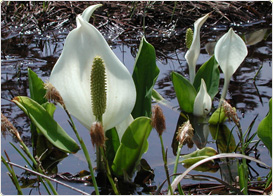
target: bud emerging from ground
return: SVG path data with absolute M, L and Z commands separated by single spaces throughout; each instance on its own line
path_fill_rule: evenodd
M 1 130 L 4 136 L 6 134 L 4 133 L 8 131 L 13 135 L 20 141 L 22 141 L 22 140 L 18 131 L 6 117 L 7 116 L 4 116 L 1 112 Z
M 232 107 L 226 100 L 222 99 L 222 106 L 224 110 L 225 115 L 230 119 L 232 119 L 235 124 L 239 127 L 240 127 L 240 122 L 237 114 L 235 109 L 233 108 Z
M 194 130 L 188 119 L 186 122 L 185 122 L 179 127 L 178 132 L 176 139 L 177 139 L 180 145 L 188 144 L 186 145 L 190 148 L 194 147 L 193 146 L 193 143 L 192 138 L 194 134 L 193 130 Z
M 92 141 L 93 146 L 104 146 L 105 142 L 105 140 L 104 131 L 101 123 L 99 122 L 94 122 L 91 127 L 90 133 L 91 139 L 91 143 Z
M 52 101 L 56 103 L 60 103 L 64 108 L 64 102 L 59 92 L 58 91 L 51 83 L 48 82 L 44 84 L 44 88 L 46 89 L 46 93 L 45 98 L 48 100 Z
M 93 61 L 93 63 L 91 73 L 91 91 L 92 107 L 94 116 L 98 119 L 97 120 L 102 118 L 103 113 L 105 112 L 106 106 L 106 77 L 105 66 L 104 62 L 101 57 L 97 56 L 96 56 Z
M 166 128 L 165 120 L 165 116 L 163 114 L 162 110 L 159 105 L 154 105 L 153 108 L 152 122 L 152 126 L 155 128 L 159 135 L 160 137 Z

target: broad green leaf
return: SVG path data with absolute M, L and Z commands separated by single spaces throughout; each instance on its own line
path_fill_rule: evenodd
M 50 115 L 52 118 L 56 109 L 56 106 L 52 103 L 47 102 L 43 104 L 42 105 Z
M 37 103 L 42 104 L 46 103 L 47 101 L 44 97 L 46 93 L 46 89 L 44 87 L 44 83 L 38 76 L 38 75 L 29 68 L 28 69 L 28 76 L 30 95 L 31 99 L 32 99 L 37 102 Z M 30 129 L 31 127 L 31 136 L 32 144 L 34 148 L 33 153 L 36 154 L 36 149 L 35 151 L 36 144 L 38 140 L 38 135 L 36 134 L 40 132 L 39 131 L 31 122 Z
M 37 75 L 37 74 L 30 69 L 28 67 L 28 78 L 29 82 L 30 96 L 33 100 L 40 104 L 47 102 L 47 101 L 44 97 L 46 93 L 46 89 L 44 89 L 44 83 Z
M 189 154 L 182 156 L 180 157 L 184 160 L 191 158 L 198 157 L 207 156 L 207 157 L 216 155 L 217 153 L 217 151 L 211 147 L 206 147 L 201 149 L 200 149 L 193 152 Z
M 218 92 L 219 86 L 220 72 L 218 66 L 218 64 L 213 55 L 212 57 L 199 68 L 196 74 L 193 85 L 198 93 L 199 90 L 202 78 L 203 78 L 206 84 L 208 94 L 210 95 L 211 99 L 213 99 Z
M 215 112 L 214 110 L 214 112 L 211 116 L 208 122 L 213 125 L 222 124 L 227 118 L 222 107 L 220 109 L 219 106 Z
M 193 170 L 205 172 L 213 172 L 213 173 L 217 171 L 218 171 L 219 167 L 219 165 L 212 160 L 210 161 L 209 161 L 200 165 L 193 169 Z M 187 159 L 182 161 L 184 167 L 187 168 L 188 168 L 194 164 L 204 159 L 210 157 L 208 156 L 199 156 L 201 157 L 196 157 Z
M 182 163 L 189 165 L 192 165 L 198 162 L 199 161 L 209 157 L 210 156 L 196 156 L 198 157 L 193 157 L 185 159 L 179 162 Z
M 109 165 L 111 165 L 113 161 L 117 150 L 120 145 L 119 137 L 115 127 L 111 129 L 106 131 L 105 134 L 106 138 L 107 138 L 105 142 L 106 150 L 106 155 Z
M 135 118 L 142 116 L 145 116 L 150 117 L 151 115 L 151 106 L 152 94 L 153 88 L 158 76 L 159 72 L 160 72 L 156 64 L 156 55 L 154 47 L 146 41 L 147 40 L 143 37 L 141 42 L 140 44 L 139 51 L 137 55 L 135 64 L 133 74 L 132 76 L 136 87 L 136 91 L 137 93 L 136 102 L 134 108 L 132 112 L 132 116 Z
M 131 124 L 126 130 L 121 140 L 121 143 L 118 149 L 112 165 L 112 169 L 116 175 L 121 176 L 124 174 L 128 174 L 131 177 L 133 173 L 143 154 L 144 153 L 148 150 L 148 142 L 147 140 L 149 136 L 152 129 L 151 123 L 151 119 L 146 117 L 140 117 L 136 119 L 131 123 Z
M 234 137 L 232 133 L 229 129 L 225 124 L 219 126 L 215 125 L 210 125 L 209 127 L 211 135 L 214 140 L 217 140 L 217 146 L 221 153 L 230 153 L 234 152 L 236 147 L 236 143 Z
M 79 150 L 79 146 L 77 144 L 62 128 L 50 115 L 42 106 L 35 101 L 27 97 L 23 96 L 17 96 L 19 97 L 15 97 L 12 101 L 19 107 L 23 110 L 26 115 L 30 118 L 32 122 L 42 133 L 53 145 L 60 149 L 64 151 L 64 152 L 73 153 L 77 152 Z
M 206 147 L 191 153 L 187 155 L 181 156 L 181 157 L 183 160 L 179 162 L 184 164 L 182 165 L 187 168 L 196 163 L 204 159 L 217 154 L 216 150 L 210 147 Z M 201 171 L 206 171 L 215 172 L 218 170 L 219 166 L 217 167 L 214 166 L 214 161 L 210 161 L 208 162 L 203 164 L 195 168 L 194 170 Z
M 193 109 L 195 98 L 197 94 L 196 90 L 195 89 L 191 83 L 181 75 L 175 72 L 172 72 L 171 75 L 174 88 L 180 107 L 182 110 L 188 113 L 193 113 Z
M 269 112 L 265 118 L 261 121 L 258 127 L 257 133 L 258 131 L 258 136 L 262 141 L 268 149 L 270 153 L 270 154 L 272 158 L 272 97 L 269 102 Z
M 162 97 L 159 93 L 160 92 L 158 92 L 154 89 L 153 88 L 152 95 L 152 99 L 158 103 L 159 103 L 166 106 L 170 108 L 172 108 L 171 103 Z

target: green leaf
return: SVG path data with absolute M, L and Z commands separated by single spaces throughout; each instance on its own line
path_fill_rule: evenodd
M 174 88 L 180 107 L 182 110 L 188 113 L 193 113 L 193 107 L 195 98 L 197 94 L 196 90 L 195 89 L 191 83 L 181 75 L 175 72 L 172 72 L 171 75 Z
M 172 108 L 171 104 L 172 106 L 172 104 L 161 96 L 159 93 L 160 92 L 158 92 L 154 89 L 153 88 L 152 95 L 152 99 L 158 103 L 159 103 L 166 106 L 170 108 Z
M 239 163 L 238 161 L 237 165 L 238 163 L 238 169 L 239 183 L 241 191 L 245 194 L 243 195 L 248 195 L 248 178 L 247 173 L 248 169 L 246 165 L 243 163 Z
M 35 101 L 40 104 L 47 102 L 47 101 L 44 97 L 46 93 L 46 89 L 44 89 L 44 83 L 37 75 L 37 74 L 30 69 L 28 67 L 28 77 L 29 81 L 30 97 Z
M 47 103 L 43 103 L 42 105 L 50 115 L 52 118 L 56 109 L 56 107 L 53 103 L 45 102 Z
M 258 131 L 258 136 L 262 141 L 265 145 L 269 151 L 272 158 L 272 97 L 269 102 L 269 112 L 265 118 L 261 121 L 258 127 L 257 133 Z
M 151 119 L 146 117 L 140 117 L 136 119 L 131 123 L 131 124 L 126 130 L 121 140 L 121 143 L 118 149 L 112 165 L 112 169 L 116 175 L 121 176 L 126 173 L 131 177 L 133 173 L 143 154 L 144 153 L 148 150 L 148 142 L 147 140 L 149 136 L 152 129 L 151 123 Z
M 187 155 L 181 156 L 181 157 L 183 160 L 179 162 L 184 164 L 182 165 L 187 168 L 196 163 L 204 159 L 217 154 L 216 150 L 210 147 L 206 147 L 199 150 L 197 150 Z M 194 170 L 200 171 L 204 171 L 216 172 L 218 169 L 219 168 L 214 166 L 214 161 L 209 161 L 195 168 Z
M 156 64 L 156 55 L 154 47 L 146 41 L 147 40 L 143 37 L 140 45 L 138 54 L 137 55 L 133 73 L 133 75 L 132 75 L 136 88 L 137 95 L 136 100 L 135 106 L 132 112 L 132 116 L 135 118 L 142 116 L 145 116 L 150 117 L 151 115 L 151 107 L 152 93 L 154 85 L 156 82 L 159 72 L 160 72 Z
M 207 157 L 216 155 L 217 153 L 217 151 L 211 147 L 204 147 L 204 148 L 197 150 L 189 154 L 182 156 L 180 157 L 183 158 L 185 160 L 191 158 L 198 157 L 207 156 Z
M 116 153 L 120 144 L 118 133 L 117 134 L 116 128 L 112 128 L 112 129 L 106 131 L 105 135 L 107 139 L 105 142 L 106 148 L 106 155 L 109 165 L 111 165 L 114 159 Z
M 219 106 L 215 112 L 214 110 L 214 112 L 211 116 L 208 122 L 213 125 L 222 124 L 227 118 L 224 112 L 224 110 L 221 106 L 219 109 Z
M 213 55 L 212 57 L 199 68 L 196 74 L 193 85 L 198 93 L 199 90 L 202 78 L 203 78 L 206 84 L 208 94 L 209 94 L 212 99 L 213 99 L 218 92 L 219 86 L 220 72 L 218 66 L 218 64 Z
M 19 107 L 23 110 L 26 115 L 30 118 L 32 122 L 41 132 L 53 145 L 62 150 L 65 152 L 71 153 L 75 153 L 79 150 L 79 146 L 77 144 L 62 128 L 50 115 L 42 106 L 35 101 L 30 98 L 23 96 L 17 96 L 19 97 L 15 97 L 12 101 Z
M 209 125 L 210 132 L 214 140 L 217 140 L 217 146 L 221 153 L 231 153 L 235 151 L 236 147 L 236 143 L 234 137 L 232 133 L 229 129 L 225 124 L 219 126 L 215 125 Z

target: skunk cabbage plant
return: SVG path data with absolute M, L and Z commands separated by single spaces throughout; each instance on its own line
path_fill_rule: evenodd
M 194 80 L 196 67 L 196 63 L 200 53 L 200 31 L 201 27 L 207 19 L 209 16 L 209 14 L 207 14 L 201 18 L 198 19 L 194 24 L 194 31 L 193 40 L 191 45 L 185 56 L 185 58 L 188 64 L 189 68 L 190 83 L 193 84 Z
M 104 61 L 106 76 L 106 110 L 102 117 L 103 125 L 105 131 L 114 127 L 131 118 L 130 115 L 135 103 L 136 97 L 136 92 L 133 80 L 128 70 L 113 52 L 100 32 L 92 25 L 88 21 L 95 9 L 101 6 L 100 4 L 88 7 L 81 15 L 78 15 L 76 19 L 77 27 L 69 33 L 66 39 L 62 53 L 53 69 L 50 77 L 50 81 L 60 93 L 64 101 L 67 110 L 83 124 L 89 130 L 92 124 L 96 120 L 92 110 L 92 105 L 90 85 L 91 77 L 91 69 L 94 58 L 99 57 Z
M 228 32 L 221 37 L 218 41 L 215 47 L 215 57 L 221 68 L 224 74 L 224 85 L 221 98 L 225 99 L 229 83 L 232 76 L 246 57 L 248 52 L 247 49 L 245 42 L 234 32 L 232 28 L 230 28 Z

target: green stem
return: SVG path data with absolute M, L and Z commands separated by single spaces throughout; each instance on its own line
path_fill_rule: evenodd
M 14 144 L 10 143 L 13 147 L 21 156 L 32 169 L 32 170 L 36 170 L 35 169 L 31 163 L 30 165 L 30 162 L 28 160 L 23 154 Z M 48 194 L 51 194 L 48 188 L 42 178 L 39 176 L 39 178 L 41 182 L 45 188 Z
M 113 190 L 116 195 L 120 195 L 120 194 L 116 186 L 116 185 L 113 180 L 110 169 L 107 159 L 105 155 L 103 147 L 99 147 L 98 151 L 99 150 L 100 151 L 103 158 L 106 171 L 106 174 L 111 185 Z
M 100 195 L 94 173 L 93 168 L 89 154 L 85 144 L 81 137 L 79 135 L 72 118 L 68 111 L 64 108 L 70 120 L 72 127 L 73 130 L 77 138 L 80 143 L 81 147 L 83 151 L 88 164 L 88 168 L 89 168 L 92 180 L 95 190 L 96 195 Z
M 176 159 L 174 167 L 173 174 L 176 174 L 177 172 L 177 168 L 179 160 L 180 153 L 182 148 L 183 144 L 181 144 L 179 143 L 177 150 Z M 185 195 L 181 187 L 180 183 L 178 183 L 178 190 L 180 195 Z M 175 175 L 173 175 L 172 179 L 172 183 L 174 181 L 175 177 Z
M 225 99 L 227 92 L 230 81 L 230 78 L 226 78 L 225 76 L 224 83 L 224 84 L 222 92 L 221 99 Z
M 96 147 L 96 157 L 97 167 L 97 171 L 102 171 L 103 169 L 102 160 L 102 156 L 99 148 L 100 148 L 97 144 Z
M 29 158 L 30 158 L 38 172 L 39 172 L 43 174 L 45 174 L 43 170 L 42 170 L 40 166 L 30 152 L 28 148 L 21 139 L 20 141 L 19 139 L 20 145 L 21 143 L 22 148 Z M 57 191 L 56 190 L 52 184 L 48 179 L 45 179 L 45 180 L 49 186 L 52 191 L 54 195 L 58 195 Z M 49 192 L 49 191 L 45 185 L 46 190 Z M 43 178 L 39 177 L 41 181 L 43 180 L 41 179 Z
M 96 145 L 96 157 L 97 167 L 97 171 L 102 171 L 103 169 L 102 159 L 102 155 L 99 149 L 99 147 L 100 146 Z M 98 116 L 97 118 L 96 116 L 96 121 L 100 122 L 101 124 L 102 125 L 103 125 L 102 116 Z
M 172 195 L 173 195 L 173 191 L 171 185 L 169 174 L 167 163 L 167 158 L 165 152 L 163 141 L 161 134 L 159 137 L 160 137 L 161 147 L 162 151 L 162 155 L 164 164 L 164 167 L 165 171 L 168 184 L 168 188 L 171 194 Z
M 1 156 L 1 159 L 4 164 L 10 173 L 12 175 L 10 176 L 13 182 L 17 189 L 18 193 L 18 195 L 23 195 L 21 188 L 21 185 L 20 187 L 18 179 L 12 167 L 9 166 L 3 156 Z

